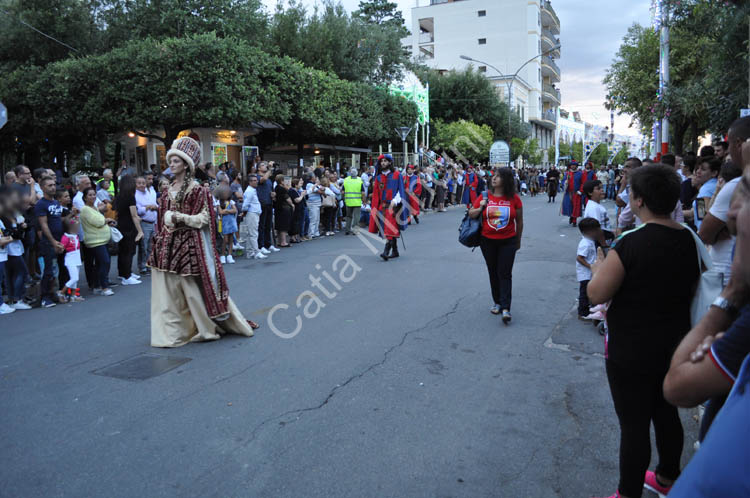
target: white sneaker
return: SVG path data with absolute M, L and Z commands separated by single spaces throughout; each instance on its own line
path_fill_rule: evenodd
M 241 250 L 245 248 L 240 244 L 236 242 L 233 246 L 233 250 Z
M 4 303 L 0 306 L 0 314 L 9 314 L 14 312 L 17 311 L 13 308 Z
M 101 290 L 100 294 L 104 296 L 110 296 L 114 295 L 114 292 L 110 289 L 109 288 L 107 289 Z
M 227 263 L 232 264 L 236 263 L 232 255 L 228 255 L 226 258 Z
M 281 250 L 279 249 L 272 245 L 272 246 L 269 247 L 270 251 L 274 252 L 278 252 Z
M 222 255 L 221 257 L 220 255 L 220 263 L 225 264 L 227 263 L 227 261 L 226 257 Z
M 140 275 L 131 273 L 130 277 L 128 278 L 133 279 L 140 281 L 141 279 Z
M 252 257 L 255 259 L 266 259 L 269 257 L 261 252 L 258 252 Z
M 264 247 L 265 248 L 261 248 L 260 251 L 262 254 L 267 255 L 271 253 L 271 251 L 267 249 Z
M 142 283 L 140 280 L 134 279 L 132 277 L 127 279 L 122 279 L 121 283 L 123 284 L 121 285 L 137 285 Z
M 32 307 L 26 303 L 22 301 L 19 301 L 15 303 L 10 305 L 10 307 L 16 310 L 28 310 L 32 309 Z
M 607 310 L 606 305 L 602 304 L 590 308 L 590 312 L 592 313 L 603 312 Z
M 583 318 L 586 320 L 588 320 L 603 321 L 605 318 L 602 312 L 594 312 Z

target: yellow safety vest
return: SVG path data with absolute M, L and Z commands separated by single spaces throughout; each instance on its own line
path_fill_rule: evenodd
M 345 205 L 349 207 L 357 207 L 362 205 L 362 199 L 363 181 L 357 177 L 347 177 L 344 181 L 344 191 L 345 189 L 344 197 Z

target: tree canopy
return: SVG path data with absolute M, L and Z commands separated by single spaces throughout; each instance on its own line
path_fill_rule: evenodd
M 747 23 L 750 5 L 734 5 L 713 0 L 685 0 L 678 2 L 667 2 L 666 8 L 670 9 L 670 85 L 660 101 L 658 94 L 659 72 L 659 34 L 653 28 L 634 25 L 629 29 L 604 80 L 609 92 L 608 107 L 634 116 L 644 133 L 649 135 L 653 123 L 665 117 L 669 119 L 671 127 L 671 141 L 676 151 L 681 153 L 686 137 L 697 146 L 697 136 L 706 131 L 719 134 L 725 133 L 730 123 L 739 116 L 739 110 L 747 101 Z
M 493 131 L 495 138 L 510 141 L 513 137 L 526 138 L 529 134 L 528 125 L 520 120 L 517 114 L 511 112 L 510 129 L 508 125 L 508 108 L 506 103 L 501 100 L 493 85 L 482 73 L 475 72 L 471 67 L 464 71 L 453 71 L 443 74 L 431 69 L 418 68 L 416 72 L 420 79 L 430 84 L 430 114 L 433 119 L 439 119 L 445 122 L 457 121 L 462 119 L 481 125 L 488 125 Z
M 445 123 L 438 119 L 435 123 L 435 134 L 433 142 L 433 147 L 441 150 L 446 154 L 454 159 L 472 163 L 487 162 L 490 148 L 493 142 L 493 129 L 486 125 L 480 125 L 462 119 L 449 123 Z

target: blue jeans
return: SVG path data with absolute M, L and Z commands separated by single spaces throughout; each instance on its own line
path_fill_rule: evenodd
M 25 292 L 24 286 L 28 273 L 27 267 L 23 256 L 9 256 L 6 267 L 7 277 L 7 285 L 8 295 L 12 303 L 20 301 L 23 299 Z
M 0 261 L 0 283 L 2 283 L 5 279 L 5 269 L 6 261 Z M 0 306 L 4 303 L 2 299 L 2 290 L 0 286 Z M 8 294 L 10 294 L 10 290 L 9 288 Z
M 304 209 L 301 234 L 305 236 L 309 236 L 310 221 L 309 216 L 309 211 L 307 206 L 305 206 Z
M 88 249 L 93 253 L 94 271 L 95 278 L 94 281 L 94 288 L 105 289 L 110 287 L 109 278 L 111 260 L 106 244 L 91 248 Z
M 54 293 L 56 289 L 53 288 L 56 271 L 57 255 L 54 249 L 49 242 L 45 240 L 40 244 L 39 248 L 40 254 L 43 259 L 43 272 L 41 282 L 41 296 L 43 300 L 52 300 Z

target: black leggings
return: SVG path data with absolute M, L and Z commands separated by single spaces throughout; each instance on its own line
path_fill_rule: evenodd
M 516 252 L 518 245 L 518 240 L 516 236 L 509 239 L 492 239 L 481 237 L 480 247 L 486 263 L 488 271 L 494 303 L 500 305 L 501 309 L 510 311 L 512 298 L 512 271 Z
M 680 473 L 680 461 L 683 448 L 683 430 L 677 408 L 671 405 L 664 399 L 662 385 L 666 373 L 641 373 L 625 368 L 607 359 L 606 369 L 612 396 L 621 431 L 619 463 L 620 471 L 619 492 L 630 498 L 637 498 L 641 496 L 646 472 L 650 463 L 651 454 L 650 425 L 653 421 L 659 461 L 655 471 L 664 478 L 676 480 Z
M 118 269 L 118 274 L 120 278 L 128 279 L 132 273 L 132 263 L 136 250 L 136 245 L 135 238 L 137 234 L 134 232 L 122 232 L 123 237 L 118 244 L 118 259 L 117 263 Z

